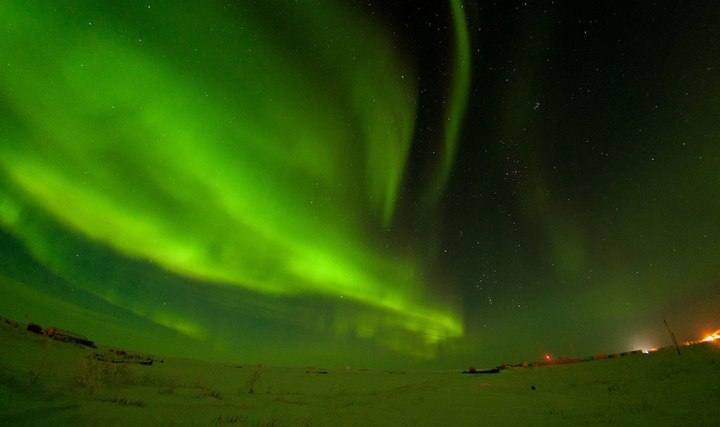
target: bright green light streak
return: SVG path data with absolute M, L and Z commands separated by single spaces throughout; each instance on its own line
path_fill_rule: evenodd
M 138 25 L 90 4 L 62 14 L 40 2 L 4 2 L 0 7 L 3 64 L 0 73 L 1 106 L 13 112 L 16 131 L 1 129 L 0 166 L 24 197 L 0 199 L 0 221 L 23 240 L 43 262 L 51 255 L 19 218 L 24 209 L 40 208 L 62 225 L 127 256 L 150 259 L 167 270 L 193 278 L 277 295 L 312 294 L 349 298 L 382 313 L 380 325 L 420 336 L 427 346 L 463 334 L 458 315 L 424 297 L 416 259 L 394 259 L 363 237 L 387 224 L 392 217 L 412 135 L 415 101 L 412 72 L 392 51 L 381 28 L 349 12 L 329 6 L 317 13 L 293 4 L 278 12 L 277 19 L 299 28 L 313 28 L 306 34 L 294 33 L 274 42 L 261 15 L 226 20 L 222 14 L 156 2 L 150 11 L 139 4 L 127 5 Z M 199 327 L 168 314 L 144 313 L 149 319 L 192 335 L 201 334 Z M 319 47 L 307 57 L 298 54 L 310 42 Z M 206 22 L 212 22 L 221 39 L 207 31 Z M 361 326 L 357 333 L 367 335 L 368 327 Z
M 451 9 L 454 23 L 456 44 L 454 78 L 450 94 L 450 101 L 448 110 L 446 114 L 446 122 L 444 130 L 444 143 L 440 161 L 431 185 L 429 191 L 427 206 L 433 207 L 442 193 L 454 162 L 460 128 L 468 101 L 471 78 L 471 63 L 469 34 L 463 2 L 459 0 L 450 0 Z

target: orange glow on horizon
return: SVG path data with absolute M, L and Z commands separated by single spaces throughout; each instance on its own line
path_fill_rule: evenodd
M 718 340 L 720 340 L 720 330 L 718 330 L 713 333 L 704 337 L 704 338 L 699 341 L 701 342 L 708 342 Z

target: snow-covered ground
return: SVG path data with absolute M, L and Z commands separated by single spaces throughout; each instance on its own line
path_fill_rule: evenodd
M 673 348 L 648 354 L 563 365 L 505 369 L 496 374 L 462 375 L 462 368 L 442 371 L 395 371 L 309 367 L 288 368 L 225 364 L 173 358 L 155 359 L 153 365 L 111 362 L 146 360 L 144 354 L 96 349 L 55 341 L 1 321 L 0 332 L 0 426 L 36 425 L 41 426 L 81 425 L 96 426 L 389 426 L 634 425 L 720 426 L 720 342 L 712 342 L 683 347 L 680 357 Z

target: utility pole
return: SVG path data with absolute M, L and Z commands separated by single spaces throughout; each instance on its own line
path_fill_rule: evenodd
M 672 332 L 666 319 L 663 319 L 669 333 L 672 339 L 677 351 L 678 355 L 682 355 L 681 354 L 678 343 L 677 344 L 676 338 L 673 332 Z

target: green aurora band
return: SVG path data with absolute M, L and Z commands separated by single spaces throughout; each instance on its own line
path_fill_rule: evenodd
M 392 224 L 414 130 L 416 80 L 408 59 L 398 54 L 382 26 L 360 12 L 328 3 L 318 8 L 292 2 L 225 7 L 164 2 L 127 2 L 120 6 L 96 2 L 48 2 L 27 0 L 1 2 L 0 89 L 0 226 L 25 245 L 33 258 L 59 276 L 77 282 L 78 269 L 50 236 L 70 232 L 93 247 L 102 246 L 129 260 L 148 260 L 165 271 L 209 287 L 240 288 L 276 298 L 304 295 L 352 300 L 359 308 L 335 320 L 335 331 L 367 338 L 394 333 L 383 344 L 421 357 L 432 357 L 439 343 L 464 334 L 459 310 L 429 293 L 421 257 L 412 250 L 388 250 L 383 233 Z M 435 199 L 449 172 L 469 81 L 467 30 L 459 1 L 451 6 L 457 28 L 459 62 L 453 87 L 443 162 L 428 194 Z M 77 284 L 111 305 L 122 307 L 157 324 L 197 339 L 206 338 L 209 327 L 185 311 L 160 311 L 127 293 L 90 280 Z

